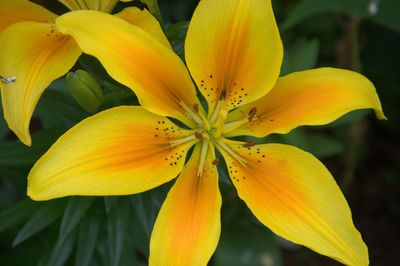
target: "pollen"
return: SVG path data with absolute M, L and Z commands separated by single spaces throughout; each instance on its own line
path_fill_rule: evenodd
M 217 158 L 219 157 L 215 158 L 212 162 L 213 165 L 217 166 L 219 163 L 219 158 Z
M 199 132 L 195 132 L 195 135 L 196 139 L 200 139 L 199 140 L 203 139 L 203 135 Z
M 248 141 L 250 142 L 246 142 L 246 143 L 242 145 L 247 148 L 248 148 L 252 147 L 256 145 L 256 142 L 254 141 Z
M 248 121 L 251 122 L 254 118 L 255 117 L 257 112 L 257 108 L 253 107 L 254 108 L 251 108 L 248 114 Z

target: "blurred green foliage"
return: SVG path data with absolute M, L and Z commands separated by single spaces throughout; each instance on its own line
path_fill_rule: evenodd
M 73 197 L 45 202 L 34 202 L 26 197 L 26 177 L 32 165 L 63 132 L 90 115 L 79 106 L 67 91 L 64 78 L 54 82 L 41 99 L 32 122 L 33 146 L 29 148 L 20 143 L 8 129 L 2 115 L 0 115 L 0 265 L 75 265 L 79 266 L 100 265 L 105 266 L 146 265 L 150 235 L 155 218 L 171 183 L 139 195 L 119 197 Z M 376 122 L 371 112 L 362 110 L 351 113 L 326 127 L 304 127 L 296 129 L 287 135 L 273 135 L 266 138 L 267 142 L 290 143 L 311 152 L 328 163 L 328 167 L 334 172 L 345 194 L 350 197 L 350 191 L 364 188 L 362 179 L 356 177 L 357 169 L 367 166 L 370 171 L 379 172 L 372 166 L 365 165 L 371 147 L 382 144 L 384 148 L 373 149 L 399 157 L 399 140 L 392 145 L 388 142 L 400 135 L 400 77 L 399 73 L 400 51 L 400 0 L 306 0 L 280 1 L 274 0 L 274 7 L 285 48 L 282 75 L 295 71 L 321 66 L 334 66 L 362 71 L 376 86 L 389 122 Z M 246 207 L 239 201 L 226 173 L 221 171 L 221 188 L 223 195 L 222 234 L 219 246 L 209 265 L 299 265 L 299 261 L 285 260 L 280 246 L 271 232 L 256 221 Z M 160 0 L 160 9 L 151 1 L 144 1 L 163 23 L 163 28 L 177 54 L 184 58 L 184 42 L 189 19 L 198 1 L 178 0 Z M 84 54 L 74 69 L 84 69 L 92 74 L 102 86 L 104 93 L 100 110 L 123 104 L 138 104 L 136 96 L 129 90 L 109 77 L 96 59 Z M 385 177 L 378 181 L 399 188 L 399 160 L 385 161 L 387 156 L 373 153 L 378 169 L 385 173 Z M 388 216 L 396 220 L 400 217 L 400 198 L 389 200 Z M 66 10 L 54 1 L 36 0 L 60 14 Z M 362 224 L 358 211 L 353 209 L 355 224 Z M 371 261 L 379 261 L 374 249 L 370 245 Z M 364 199 L 365 193 L 359 192 L 360 199 L 351 198 L 356 202 Z M 300 251 L 318 261 L 318 255 L 310 255 Z M 134 4 L 143 7 L 143 3 L 137 0 Z M 121 4 L 116 8 L 121 9 L 128 4 Z M 365 232 L 367 244 L 370 232 Z M 395 265 L 384 262 L 378 265 Z M 337 265 L 332 260 L 328 265 Z

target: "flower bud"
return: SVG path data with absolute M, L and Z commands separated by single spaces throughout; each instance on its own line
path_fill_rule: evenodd
M 83 70 L 76 70 L 78 71 L 68 73 L 66 77 L 66 84 L 69 91 L 73 97 L 80 105 L 84 110 L 90 113 L 95 113 L 98 109 L 100 105 L 103 94 L 101 86 L 96 79 L 92 77 L 89 73 Z

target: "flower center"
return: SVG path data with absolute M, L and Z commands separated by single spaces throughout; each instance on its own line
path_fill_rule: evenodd
M 207 115 L 205 113 L 198 105 L 195 105 L 190 108 L 185 103 L 181 102 L 181 106 L 185 109 L 186 115 L 194 121 L 197 125 L 193 130 L 193 134 L 187 137 L 169 142 L 173 146 L 185 143 L 197 139 L 198 142 L 201 142 L 201 153 L 198 171 L 197 174 L 198 176 L 202 175 L 208 153 L 210 153 L 213 160 L 213 164 L 218 164 L 218 159 L 215 154 L 215 148 L 222 150 L 230 155 L 242 164 L 246 161 L 237 154 L 227 145 L 223 141 L 223 134 L 233 130 L 249 120 L 254 118 L 256 110 L 252 110 L 249 115 L 249 118 L 244 121 L 237 121 L 226 123 L 227 111 L 223 108 L 224 102 L 223 96 L 221 97 L 213 111 Z

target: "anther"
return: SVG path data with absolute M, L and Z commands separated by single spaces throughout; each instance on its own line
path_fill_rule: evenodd
M 252 110 L 251 108 L 248 114 L 248 119 L 250 123 L 254 118 L 255 117 L 257 112 L 257 108 L 253 107 Z
M 196 139 L 200 139 L 199 140 L 203 139 L 203 135 L 199 132 L 195 132 L 195 135 Z
M 198 104 L 194 104 L 193 107 L 193 108 L 197 114 L 199 112 L 199 108 Z
M 217 158 L 219 157 L 215 158 L 212 162 L 213 165 L 217 166 L 219 163 L 219 158 Z
M 257 143 L 254 141 L 248 141 L 250 142 L 245 142 L 247 143 L 243 144 L 244 147 L 249 148 L 255 146 Z
M 10 84 L 15 83 L 16 79 L 16 77 L 14 76 L 7 78 L 0 76 L 0 81 L 5 84 Z

